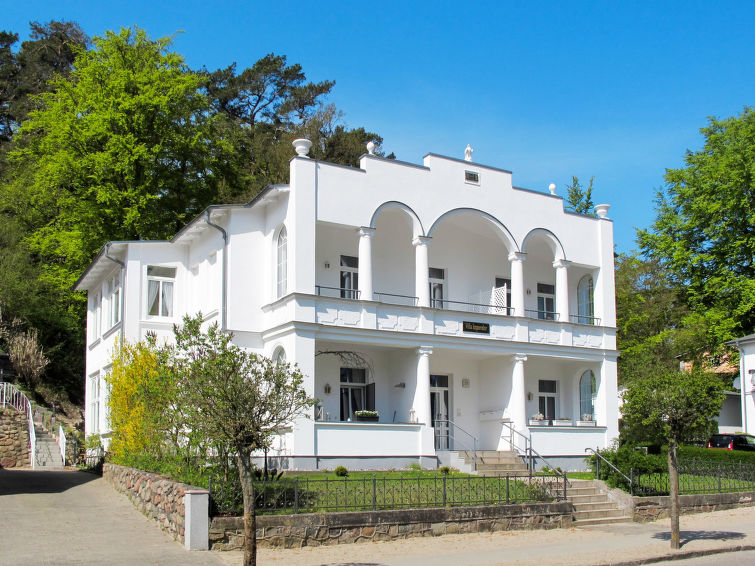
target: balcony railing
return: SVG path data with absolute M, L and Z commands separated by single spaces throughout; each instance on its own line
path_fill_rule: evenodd
M 357 300 L 360 300 L 360 291 L 356 289 L 333 287 L 319 285 L 315 285 L 316 293 L 319 296 Z
M 375 301 L 388 304 L 407 306 L 417 306 L 419 297 L 396 294 L 379 292 L 374 292 L 373 297 Z
M 536 309 L 525 309 L 525 317 L 541 320 L 559 321 L 559 313 L 552 311 L 548 311 Z
M 511 307 L 471 302 L 440 299 L 431 299 L 430 307 L 439 309 L 458 311 L 482 314 L 507 315 L 513 314 Z
M 600 318 L 596 317 L 587 316 L 579 315 L 570 315 L 570 322 L 578 324 L 588 325 L 592 325 L 596 326 L 600 325 Z

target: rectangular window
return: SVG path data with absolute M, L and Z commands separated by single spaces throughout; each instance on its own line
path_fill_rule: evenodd
M 539 402 L 539 412 L 544 416 L 546 420 L 551 421 L 556 418 L 557 392 L 557 380 L 538 380 Z
M 366 370 L 362 368 L 340 368 L 340 421 L 347 421 L 353 417 L 355 411 L 364 410 L 367 408 L 366 403 L 366 391 L 367 387 L 366 378 Z
M 95 373 L 89 376 L 89 393 L 88 420 L 90 424 L 89 434 L 98 434 L 100 431 L 99 419 L 100 397 L 100 378 L 99 373 Z
M 555 286 L 551 284 L 537 283 L 537 301 L 538 319 L 555 320 Z
M 479 185 L 479 173 L 471 171 L 465 171 L 465 182 L 471 184 L 475 184 Z
M 429 274 L 430 298 L 430 307 L 444 309 L 446 270 L 442 268 L 435 268 L 429 267 Z
M 121 291 L 120 274 L 116 274 L 110 281 L 109 285 L 110 293 L 109 299 L 110 311 L 109 326 L 112 327 L 119 323 L 121 319 Z
M 173 317 L 173 310 L 174 283 L 176 274 L 176 268 L 172 267 L 154 266 L 147 266 L 147 316 Z
M 91 299 L 90 311 L 91 321 L 91 343 L 100 337 L 101 329 L 102 294 L 101 290 L 97 290 Z
M 358 298 L 358 257 L 340 255 L 340 294 L 342 298 L 354 299 Z

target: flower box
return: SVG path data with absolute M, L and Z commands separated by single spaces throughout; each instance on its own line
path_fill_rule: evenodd
M 529 426 L 546 426 L 548 425 L 548 421 L 543 419 L 529 419 Z
M 579 420 L 581 421 L 577 421 L 577 426 L 582 427 L 594 427 L 596 426 L 596 422 L 592 420 L 588 421 L 587 421 Z
M 573 424 L 571 419 L 553 419 L 553 426 L 558 426 L 562 427 L 567 426 L 572 426 Z
M 354 414 L 354 420 L 357 422 L 379 422 L 379 414 L 375 411 L 368 411 L 364 410 L 362 411 L 356 411 Z

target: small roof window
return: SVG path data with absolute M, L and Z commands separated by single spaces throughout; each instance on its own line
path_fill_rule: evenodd
M 479 174 L 478 172 L 470 171 L 466 170 L 468 171 L 465 171 L 465 182 L 469 184 L 472 184 L 479 185 Z

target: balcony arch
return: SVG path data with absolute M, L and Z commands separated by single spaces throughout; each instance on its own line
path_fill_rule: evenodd
M 522 243 L 522 252 L 526 253 L 528 245 L 534 240 L 543 240 L 550 248 L 553 253 L 554 260 L 566 260 L 566 255 L 562 244 L 552 231 L 542 228 L 535 228 L 526 235 Z
M 376 221 L 381 212 L 387 209 L 399 209 L 408 215 L 412 224 L 413 237 L 424 236 L 425 234 L 422 224 L 418 216 L 413 209 L 404 203 L 397 201 L 387 201 L 379 206 L 372 215 L 369 226 L 371 228 L 375 228 Z
M 502 222 L 490 214 L 481 210 L 473 208 L 458 208 L 447 211 L 436 219 L 427 233 L 428 237 L 431 237 L 443 220 L 459 214 L 472 214 L 481 217 L 498 229 L 499 236 L 504 243 L 509 253 L 521 251 L 514 237 Z

